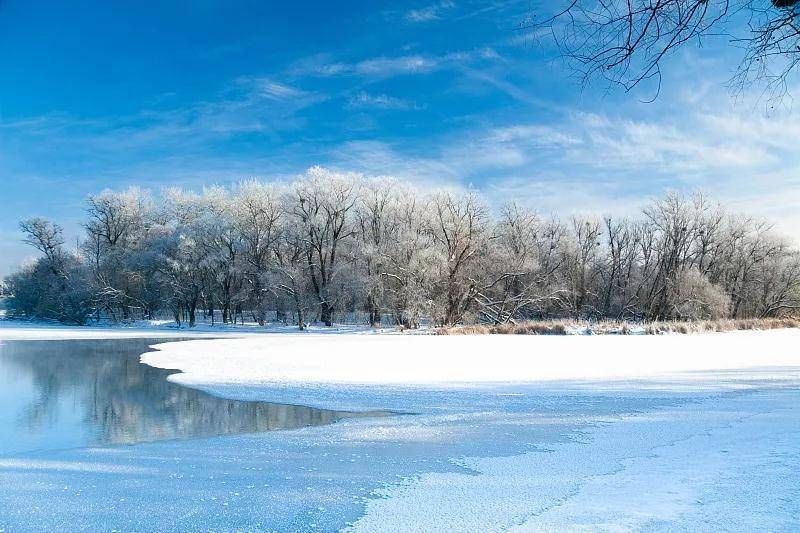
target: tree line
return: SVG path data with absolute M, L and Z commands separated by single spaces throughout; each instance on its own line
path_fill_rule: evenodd
M 19 223 L 26 240 L 42 255 L 4 280 L 11 315 L 81 324 L 97 319 L 121 321 L 165 316 L 194 327 L 200 315 L 223 321 L 290 322 L 302 328 L 315 320 L 330 326 L 335 320 L 357 317 L 370 324 L 395 324 L 410 327 L 480 322 L 498 324 L 530 319 L 561 318 L 647 320 L 774 317 L 800 310 L 800 254 L 793 244 L 776 235 L 765 221 L 729 212 L 700 194 L 688 197 L 674 192 L 650 203 L 636 216 L 626 218 L 577 216 L 562 220 L 509 203 L 493 214 L 478 191 L 442 190 L 424 194 L 409 184 L 388 178 L 370 178 L 313 167 L 291 184 L 250 180 L 233 187 L 209 187 L 199 193 L 172 188 L 157 196 L 135 187 L 123 192 L 106 191 L 88 198 L 83 236 L 73 251 L 66 246 L 61 226 L 39 217 Z

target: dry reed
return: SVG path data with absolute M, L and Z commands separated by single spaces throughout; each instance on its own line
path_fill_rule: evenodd
M 764 330 L 800 327 L 800 318 L 796 317 L 774 318 L 722 319 L 716 320 L 639 322 L 617 321 L 600 321 L 594 322 L 562 319 L 558 320 L 540 320 L 492 325 L 486 324 L 479 324 L 436 328 L 435 333 L 439 335 L 502 334 L 545 335 L 589 334 L 615 334 L 619 335 L 642 334 L 654 335 L 661 334 L 683 334 L 732 331 L 741 330 Z

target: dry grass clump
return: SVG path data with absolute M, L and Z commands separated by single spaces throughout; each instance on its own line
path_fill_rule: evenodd
M 649 334 L 682 333 L 724 332 L 742 330 L 764 330 L 800 327 L 800 318 L 792 317 L 776 318 L 725 319 L 692 321 L 675 321 L 653 322 L 646 325 L 645 333 Z
M 694 321 L 658 321 L 646 323 L 640 323 L 624 321 L 602 321 L 594 322 L 571 320 L 549 320 L 529 321 L 494 325 L 480 324 L 437 328 L 434 332 L 438 335 L 508 334 L 537 335 L 596 334 L 614 334 L 619 335 L 642 334 L 654 335 L 663 334 L 683 334 L 745 330 L 764 330 L 800 327 L 800 317 L 784 317 L 782 318 L 702 320 Z
M 438 328 L 435 334 L 444 335 L 496 334 L 541 335 L 565 335 L 570 333 L 570 328 L 576 327 L 577 322 L 564 320 L 539 320 L 535 321 L 527 321 L 516 323 L 509 323 L 493 325 L 480 324 Z
M 482 324 L 437 328 L 436 333 L 440 335 L 459 335 L 482 334 L 524 334 L 547 335 L 564 335 L 568 333 L 566 323 L 561 321 L 524 321 L 526 322 L 491 325 Z

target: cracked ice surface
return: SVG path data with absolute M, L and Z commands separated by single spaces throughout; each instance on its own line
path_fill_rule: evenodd
M 613 422 L 593 425 L 575 441 L 549 446 L 544 450 L 504 457 L 467 457 L 460 462 L 470 473 L 428 473 L 414 480 L 382 489 L 368 505 L 366 514 L 355 523 L 352 531 L 446 531 L 632 531 L 720 530 L 731 531 L 796 531 L 800 526 L 800 418 L 797 406 L 800 395 L 795 389 L 767 392 L 730 394 L 680 407 L 626 416 Z

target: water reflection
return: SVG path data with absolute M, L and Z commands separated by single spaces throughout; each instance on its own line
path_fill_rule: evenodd
M 332 423 L 349 414 L 300 406 L 223 399 L 169 382 L 166 377 L 174 371 L 153 368 L 139 363 L 139 355 L 148 350 L 147 346 L 157 341 L 138 339 L 134 340 L 34 341 L 8 341 L 0 346 L 0 453 L 103 444 L 127 444 L 148 441 L 260 432 Z

